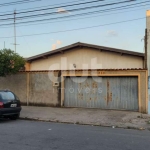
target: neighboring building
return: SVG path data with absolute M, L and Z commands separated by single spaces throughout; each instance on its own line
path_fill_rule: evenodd
M 27 59 L 26 69 L 27 75 L 27 94 L 28 104 L 41 105 L 55 106 L 68 107 L 79 107 L 94 108 L 109 109 L 126 110 L 137 111 L 147 113 L 148 104 L 147 95 L 147 70 L 143 68 L 145 68 L 145 60 L 144 53 L 140 53 L 134 52 L 118 49 L 82 43 L 76 43 L 74 44 L 35 56 L 31 57 Z M 41 96 L 41 99 L 37 98 Z M 55 76 L 52 74 L 55 73 Z

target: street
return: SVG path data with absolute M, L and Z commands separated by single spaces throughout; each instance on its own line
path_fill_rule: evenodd
M 145 150 L 150 149 L 150 131 L 146 130 L 144 131 L 113 128 L 102 127 L 94 126 L 89 126 L 70 124 L 64 124 L 44 122 L 19 120 L 15 121 L 5 120 L 0 120 L 0 134 L 1 136 L 0 141 L 0 145 L 1 149 L 6 150 L 63 150 L 118 150 Z

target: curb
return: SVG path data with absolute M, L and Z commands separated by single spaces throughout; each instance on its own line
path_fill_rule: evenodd
M 77 123 L 69 122 L 65 122 L 57 120 L 47 120 L 36 118 L 21 117 L 18 119 L 23 120 L 35 121 L 44 122 L 58 123 L 71 124 L 80 125 L 95 126 L 105 127 L 118 128 L 127 129 L 140 130 L 141 131 L 146 130 L 150 131 L 148 129 L 140 127 L 126 126 L 127 127 L 123 126 L 125 127 L 121 126 L 115 126 L 111 125 L 99 124 L 93 124 L 87 123 L 75 122 Z

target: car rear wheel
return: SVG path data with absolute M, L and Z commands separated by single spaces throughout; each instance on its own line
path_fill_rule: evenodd
M 13 120 L 19 119 L 20 113 L 19 114 L 13 115 L 9 117 L 12 121 Z

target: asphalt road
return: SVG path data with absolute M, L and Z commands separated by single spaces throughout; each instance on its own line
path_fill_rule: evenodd
M 125 129 L 117 129 L 102 127 L 86 126 L 66 124 L 62 124 L 42 122 L 29 121 L 19 120 L 16 121 L 0 120 L 0 149 L 3 150 L 150 150 L 150 131 L 127 130 Z

